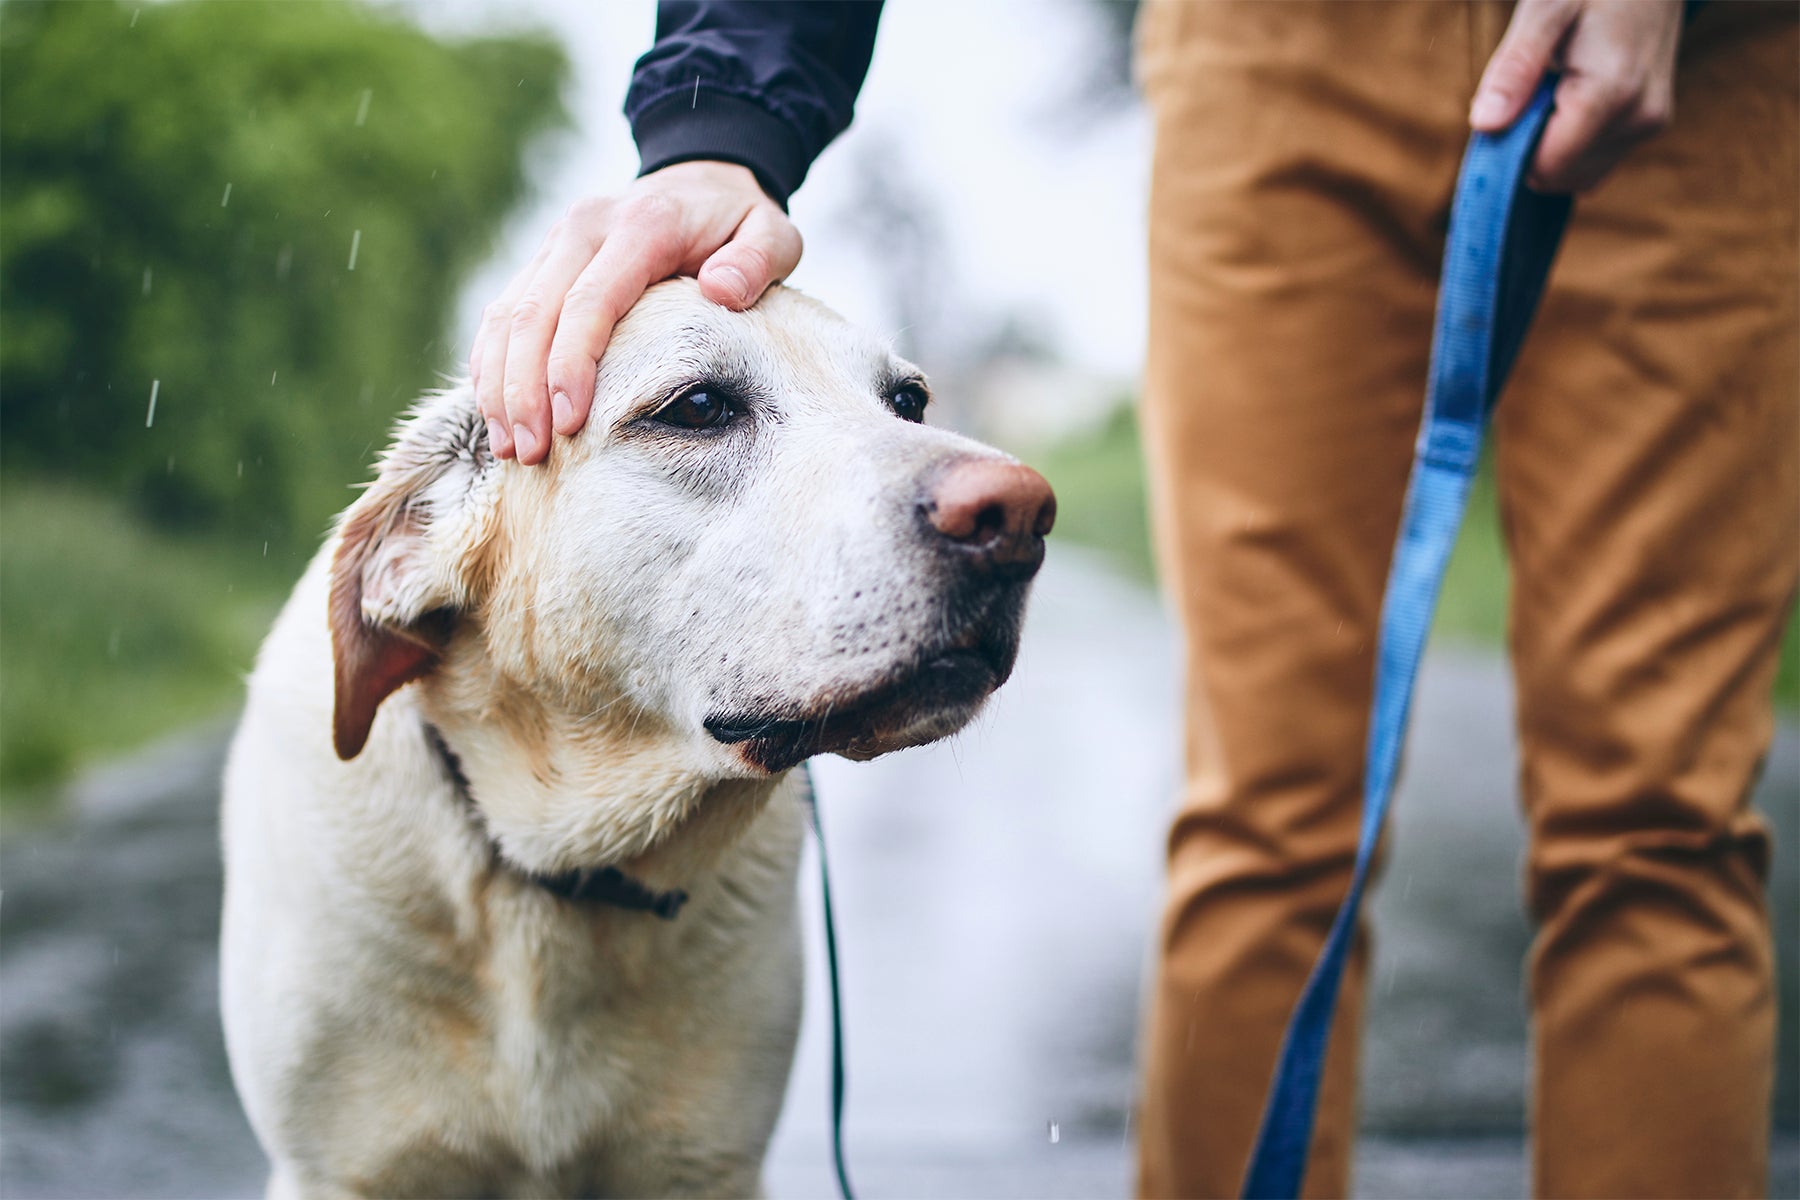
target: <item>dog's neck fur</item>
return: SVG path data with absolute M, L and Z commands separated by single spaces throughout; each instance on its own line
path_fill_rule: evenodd
M 664 919 L 675 919 L 689 897 L 683 890 L 655 891 L 613 865 L 550 875 L 518 871 L 528 881 L 555 896 L 579 904 L 594 904 L 653 914 Z M 470 819 L 479 827 L 487 838 L 495 862 L 505 865 L 505 858 L 498 845 L 486 831 L 479 804 L 474 796 L 459 758 L 444 740 L 440 730 L 426 722 L 422 727 L 426 741 L 440 761 Z
M 721 779 L 688 765 L 666 723 L 624 701 L 594 706 L 584 713 L 568 713 L 504 676 L 477 646 L 452 653 L 435 674 L 420 684 L 420 714 L 454 756 L 461 780 L 502 860 L 529 877 L 551 879 L 612 868 L 656 893 L 675 893 L 709 870 L 760 814 L 783 776 Z

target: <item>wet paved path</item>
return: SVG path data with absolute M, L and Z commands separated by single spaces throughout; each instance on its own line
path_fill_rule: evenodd
M 1019 672 L 987 716 L 951 744 L 860 766 L 827 759 L 816 770 L 831 843 L 848 990 L 852 1170 L 867 1196 L 1104 1196 L 1127 1192 L 1133 1035 L 1144 949 L 1157 899 L 1163 818 L 1175 784 L 1175 644 L 1151 597 L 1059 546 L 1037 596 Z M 81 783 L 68 821 L 45 831 L 8 832 L 0 858 L 0 1188 L 2 1196 L 234 1196 L 260 1193 L 263 1163 L 230 1091 L 215 1015 L 216 777 L 224 731 L 199 732 Z M 1524 1020 L 1518 973 L 1527 935 L 1516 890 L 1521 837 L 1514 810 L 1509 692 L 1493 657 L 1447 650 L 1429 661 L 1385 880 L 1375 900 L 1378 945 L 1365 1058 L 1364 1125 L 1357 1190 L 1364 1197 L 1522 1195 Z M 803 1043 L 768 1171 L 772 1196 L 829 1196 L 822 982 L 814 971 Z M 1786 1064 L 1795 1061 L 1800 732 L 1785 725 L 1758 795 L 1777 823 Z M 1792 1072 L 1784 1080 L 1774 1195 L 1800 1196 L 1800 1120 Z M 819 962 L 817 916 L 809 906 L 809 941 Z M 816 901 L 810 863 L 802 890 Z

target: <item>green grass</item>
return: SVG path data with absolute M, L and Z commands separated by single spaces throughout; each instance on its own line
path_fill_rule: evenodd
M 184 725 L 229 711 L 241 694 L 242 678 L 301 562 L 290 556 L 264 557 L 263 547 L 179 538 L 143 525 L 118 503 L 59 485 L 14 480 L 0 490 L 0 806 L 15 815 L 41 806 L 75 770 Z
M 1099 428 L 1023 455 L 1049 478 L 1058 495 L 1058 518 L 1054 537 L 1095 548 L 1123 571 L 1146 581 L 1153 578 L 1152 550 L 1144 504 L 1144 481 L 1134 410 L 1123 405 Z M 1447 572 L 1433 635 L 1493 647 L 1502 645 L 1506 628 L 1507 570 L 1491 473 L 1484 469 L 1474 485 L 1464 528 Z M 1789 618 L 1775 691 L 1777 705 L 1789 711 L 1800 709 L 1800 611 Z

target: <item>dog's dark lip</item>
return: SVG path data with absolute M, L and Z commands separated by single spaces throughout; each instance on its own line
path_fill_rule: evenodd
M 884 716 L 899 720 L 935 711 L 973 705 L 999 686 L 1010 672 L 1012 653 L 1002 648 L 982 645 L 952 647 L 933 653 L 891 680 L 815 714 L 792 716 L 773 714 L 715 714 L 703 722 L 709 734 L 723 744 L 743 746 L 746 759 L 765 770 L 776 773 L 815 755 L 849 748 L 871 736 L 871 723 Z

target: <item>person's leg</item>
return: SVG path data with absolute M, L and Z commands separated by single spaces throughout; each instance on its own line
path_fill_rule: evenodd
M 1186 636 L 1188 784 L 1169 841 L 1169 890 L 1144 1041 L 1138 1189 L 1145 1197 L 1237 1195 L 1284 1025 L 1347 885 L 1357 836 L 1361 769 L 1378 609 L 1420 412 L 1445 211 L 1466 131 L 1466 106 L 1481 64 L 1470 52 L 1473 15 L 1464 4 L 1175 4 L 1151 5 L 1140 29 L 1140 71 L 1157 125 L 1150 222 L 1150 331 L 1142 420 L 1162 578 Z M 1360 954 L 1346 978 L 1306 1188 L 1309 1195 L 1343 1195 L 1347 1186 L 1362 971 Z
M 1535 1012 L 1534 1193 L 1543 1196 L 1750 1196 L 1764 1189 L 1774 1043 L 1771 945 L 1763 892 L 1769 840 L 1747 797 L 1771 735 L 1770 686 L 1800 564 L 1800 359 L 1797 354 L 1800 43 L 1790 6 L 1765 6 L 1750 15 L 1716 4 L 1702 11 L 1684 48 L 1673 129 L 1637 152 L 1577 209 L 1548 297 L 1496 420 L 1503 513 L 1514 567 L 1511 638 L 1518 682 L 1524 798 L 1532 833 L 1528 891 L 1538 925 L 1529 984 Z

